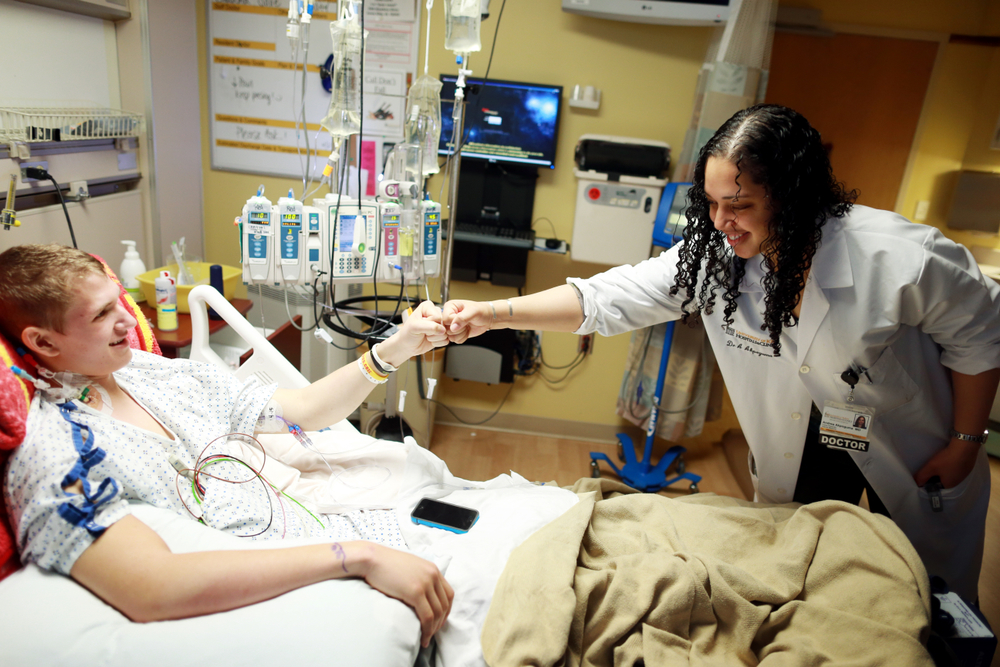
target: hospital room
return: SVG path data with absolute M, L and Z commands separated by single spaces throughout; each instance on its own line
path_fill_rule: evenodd
M 1000 665 L 1000 187 L 1000 4 L 992 0 L 142 0 L 0 0 L 0 217 L 0 610 L 0 665 L 329 665 L 447 667 L 538 665 Z

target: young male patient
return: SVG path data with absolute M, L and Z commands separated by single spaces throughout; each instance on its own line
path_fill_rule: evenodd
M 154 531 L 130 514 L 129 501 L 140 501 L 191 516 L 187 508 L 197 508 L 187 478 L 178 483 L 175 467 L 194 468 L 209 442 L 231 433 L 252 434 L 262 409 L 275 400 L 285 419 L 307 430 L 321 429 L 348 416 L 367 396 L 383 370 L 448 342 L 438 308 L 424 302 L 396 332 L 363 358 L 365 365 L 349 364 L 304 389 L 291 390 L 262 385 L 255 378 L 243 382 L 213 366 L 185 360 L 169 360 L 130 348 L 125 337 L 137 322 L 119 301 L 119 286 L 106 275 L 100 262 L 86 253 L 63 246 L 24 245 L 0 253 L 0 328 L 10 341 L 22 343 L 51 387 L 37 391 L 29 411 L 25 442 L 14 451 L 2 486 L 23 559 L 70 576 L 133 620 L 143 622 L 196 616 L 248 605 L 321 580 L 344 577 L 363 577 L 372 587 L 411 606 L 420 619 L 424 646 L 447 618 L 454 592 L 434 564 L 390 546 L 406 547 L 392 512 L 360 511 L 347 515 L 317 515 L 280 508 L 261 481 L 233 485 L 206 476 L 205 522 L 238 535 L 325 537 L 329 544 L 277 549 L 174 554 Z M 226 465 L 246 479 L 246 469 L 225 461 L 209 473 L 226 476 Z

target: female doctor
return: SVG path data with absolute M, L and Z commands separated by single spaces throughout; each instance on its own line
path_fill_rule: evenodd
M 777 503 L 838 499 L 857 504 L 866 491 L 871 509 L 889 516 L 912 541 L 930 573 L 940 575 L 965 599 L 976 600 L 990 487 L 989 467 L 983 447 L 988 416 L 1000 377 L 1000 287 L 982 276 L 969 252 L 930 227 L 911 223 L 894 213 L 853 205 L 856 195 L 835 180 L 818 132 L 798 113 L 780 106 L 760 105 L 738 112 L 720 128 L 700 153 L 689 197 L 684 242 L 656 257 L 532 295 L 493 302 L 452 301 L 445 305 L 444 322 L 454 343 L 493 328 L 536 329 L 612 335 L 670 320 L 702 318 L 751 452 L 749 462 L 758 501 Z

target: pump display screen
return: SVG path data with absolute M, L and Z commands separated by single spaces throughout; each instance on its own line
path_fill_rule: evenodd
M 466 88 L 466 111 L 464 121 L 464 142 L 461 151 L 463 157 L 479 158 L 497 162 L 513 162 L 553 168 L 563 87 L 488 79 L 484 85 L 482 79 L 468 78 Z M 456 83 L 456 75 L 441 75 L 442 125 L 439 154 L 448 155 L 453 152 L 452 139 L 454 123 L 452 116 Z
M 340 216 L 340 230 L 338 248 L 339 252 L 349 253 L 352 249 L 354 234 L 354 228 L 359 216 Z
M 252 210 L 249 214 L 249 223 L 268 224 L 270 221 L 270 214 L 267 212 L 254 212 Z

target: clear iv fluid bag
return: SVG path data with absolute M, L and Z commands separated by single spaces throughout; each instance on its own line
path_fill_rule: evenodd
M 424 74 L 416 80 L 410 89 L 406 105 L 407 112 L 404 128 L 405 142 L 422 146 L 423 174 L 426 177 L 439 172 L 438 157 L 438 149 L 441 131 L 441 109 L 440 92 L 443 84 L 439 80 Z
M 457 54 L 481 51 L 480 29 L 481 25 L 481 0 L 445 0 L 446 35 L 445 40 L 445 49 L 452 51 Z
M 403 142 L 393 147 L 386 160 L 385 173 L 385 179 L 413 182 L 421 185 L 426 173 L 421 174 L 421 145 L 414 143 Z
M 330 23 L 333 52 L 332 90 L 330 106 L 327 114 L 319 124 L 334 137 L 346 137 L 360 132 L 361 92 L 361 82 L 360 77 L 362 58 L 362 31 L 355 17 L 338 20 Z

